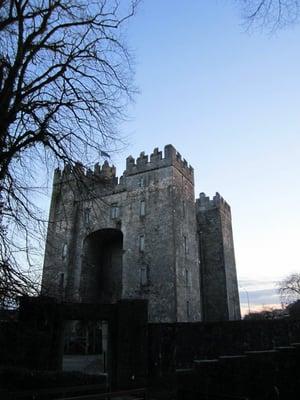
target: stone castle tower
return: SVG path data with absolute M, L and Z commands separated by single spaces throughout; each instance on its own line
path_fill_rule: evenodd
M 236 271 L 230 207 L 217 192 L 211 201 L 204 193 L 200 193 L 200 197 L 196 201 L 196 209 L 198 233 L 200 262 L 201 266 L 200 273 L 203 319 L 207 321 L 218 320 L 234 320 L 240 318 L 240 310 Z
M 149 321 L 154 322 L 174 322 L 240 319 L 239 302 L 231 225 L 230 208 L 218 194 L 211 201 L 203 193 L 195 204 L 193 170 L 171 144 L 164 147 L 164 155 L 156 148 L 149 157 L 143 153 L 135 160 L 130 155 L 126 161 L 126 169 L 120 179 L 116 178 L 116 170 L 105 162 L 101 168 L 97 163 L 94 170 L 85 170 L 79 163 L 72 169 L 67 165 L 63 171 L 55 170 L 45 255 L 42 285 L 42 293 L 54 296 L 61 301 L 97 303 L 112 303 L 121 299 L 136 298 L 148 299 L 149 309 Z

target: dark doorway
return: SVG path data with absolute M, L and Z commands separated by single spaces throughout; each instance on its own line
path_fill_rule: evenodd
M 64 345 L 63 366 L 63 370 L 68 371 L 79 371 L 87 374 L 98 375 L 103 375 L 107 373 L 108 341 L 108 325 L 107 321 L 95 320 L 66 320 L 64 323 Z
M 81 301 L 89 303 L 113 303 L 121 299 L 122 285 L 122 265 L 123 243 L 123 235 L 120 229 L 103 229 L 92 233 L 85 238 L 83 249 L 83 254 L 81 276 Z

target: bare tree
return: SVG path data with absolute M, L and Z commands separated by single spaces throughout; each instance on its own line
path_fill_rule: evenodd
M 299 8 L 300 4 L 299 0 L 238 0 L 242 4 L 243 10 L 243 15 L 248 25 L 252 25 L 254 24 L 259 27 L 269 29 L 267 30 L 273 31 L 279 28 L 282 28 L 288 25 L 299 21 Z
M 278 282 L 278 289 L 281 299 L 282 305 L 286 306 L 300 299 L 300 273 L 294 273 L 289 275 L 285 278 L 282 281 Z
M 287 317 L 288 315 L 285 309 L 281 309 L 272 307 L 262 307 L 261 311 L 257 311 L 248 313 L 244 317 L 245 320 L 266 320 L 281 319 Z
M 122 26 L 135 12 L 137 0 L 119 3 L 115 0 L 0 0 L 0 258 L 0 298 L 15 296 L 35 286 L 20 267 L 20 260 L 24 260 L 24 251 L 30 264 L 29 254 L 34 256 L 40 236 L 40 223 L 44 220 L 37 207 L 34 192 L 39 192 L 42 172 L 55 163 L 68 163 L 72 165 L 79 159 L 86 165 L 110 153 L 118 137 L 117 125 L 124 115 L 125 108 L 133 93 L 131 61 L 128 51 L 122 40 Z

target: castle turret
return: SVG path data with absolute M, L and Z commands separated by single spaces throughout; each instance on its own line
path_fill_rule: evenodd
M 233 320 L 240 319 L 240 308 L 235 260 L 230 207 L 218 192 L 211 200 L 205 193 L 200 193 L 200 197 L 196 202 L 196 207 L 199 245 L 201 280 L 201 288 L 203 319 L 206 321 L 221 320 Z
M 124 172 L 124 176 L 129 176 L 144 172 L 148 172 L 157 169 L 172 166 L 178 170 L 190 183 L 194 184 L 194 172 L 193 168 L 189 165 L 185 158 L 183 160 L 181 154 L 170 144 L 165 146 L 164 151 L 164 158 L 163 156 L 163 152 L 156 148 L 155 148 L 150 156 L 150 161 L 148 155 L 145 155 L 145 152 L 141 152 L 139 157 L 135 160 L 131 155 L 126 160 L 126 169 Z
M 123 255 L 124 271 L 123 293 L 124 297 L 140 296 L 149 300 L 149 316 L 151 321 L 156 322 L 197 321 L 201 319 L 198 256 L 196 233 L 194 186 L 194 176 L 193 169 L 172 145 L 167 145 L 162 152 L 156 147 L 149 156 L 142 151 L 136 160 L 130 155 L 126 161 L 126 169 L 121 180 L 128 193 L 127 201 L 130 208 L 126 214 L 128 218 L 127 223 L 124 210 L 122 220 L 122 227 L 124 227 L 124 248 L 131 248 Z M 137 238 L 138 249 L 134 242 Z
M 79 161 L 72 165 L 66 164 L 62 170 L 57 168 L 54 173 L 52 194 L 47 235 L 42 282 L 42 294 L 53 296 L 60 300 L 67 301 L 80 301 L 80 292 L 82 245 L 82 238 L 88 234 L 90 227 L 90 216 L 93 210 L 95 214 L 110 215 L 110 205 L 100 207 L 97 200 L 89 201 L 100 192 L 101 196 L 113 192 L 118 185 L 115 166 L 110 166 L 106 160 L 102 166 L 97 163 L 93 170 L 85 168 Z

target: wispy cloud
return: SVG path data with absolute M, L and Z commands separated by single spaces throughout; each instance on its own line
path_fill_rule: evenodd
M 276 290 L 277 288 L 277 283 L 278 281 L 266 279 L 266 280 L 243 279 L 239 279 L 239 290 L 242 291 L 242 290 L 253 291 L 268 289 L 272 289 Z
M 276 303 L 280 304 L 280 300 L 279 295 L 276 289 L 262 289 L 258 290 L 248 291 L 248 295 L 246 292 L 240 291 L 240 300 L 243 304 L 244 303 L 248 302 L 248 297 L 250 303 L 253 304 L 259 305 L 263 305 L 271 303 Z
M 278 292 L 276 283 L 278 281 L 262 280 L 241 279 L 239 282 L 239 291 L 241 307 L 242 315 L 244 315 L 250 311 L 259 311 L 267 307 L 276 308 L 280 308 L 281 306 L 280 298 Z

